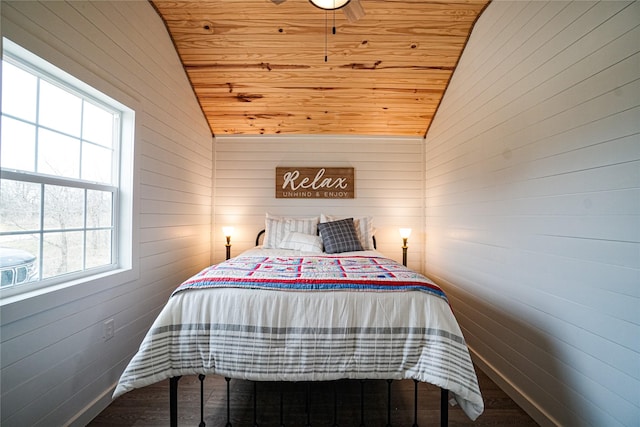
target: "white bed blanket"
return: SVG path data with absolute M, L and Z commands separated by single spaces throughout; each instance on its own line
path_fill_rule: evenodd
M 348 291 L 298 292 L 228 288 L 184 290 L 172 296 L 157 318 L 122 376 L 114 393 L 114 398 L 127 392 L 174 376 L 208 374 L 258 381 L 318 381 L 342 379 L 413 379 L 434 384 L 449 390 L 472 421 L 482 413 L 484 405 L 468 350 L 460 329 L 450 307 L 445 299 L 423 292 L 352 292 Z

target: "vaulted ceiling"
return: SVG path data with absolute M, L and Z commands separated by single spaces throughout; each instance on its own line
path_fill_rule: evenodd
M 396 136 L 424 136 L 434 115 L 475 22 L 489 0 L 354 0 L 346 9 L 329 12 L 319 9 L 306 0 L 240 0 L 177 1 L 156 0 L 152 3 L 164 21 L 214 135 L 301 134 Z M 364 15 L 352 23 L 357 6 L 361 6 Z M 335 24 L 336 34 L 331 33 Z

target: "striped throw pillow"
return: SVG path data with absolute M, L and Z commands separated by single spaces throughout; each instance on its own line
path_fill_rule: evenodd
M 316 236 L 317 234 L 317 226 L 319 221 L 319 217 L 302 218 L 286 217 L 276 217 L 268 214 L 265 220 L 265 236 L 263 242 L 263 248 L 278 248 L 285 236 L 287 232 L 293 231 Z
M 308 252 L 322 252 L 322 241 L 320 237 L 316 235 L 301 233 L 293 231 L 294 232 L 288 232 L 280 243 L 279 248 L 284 249 L 290 249 Z

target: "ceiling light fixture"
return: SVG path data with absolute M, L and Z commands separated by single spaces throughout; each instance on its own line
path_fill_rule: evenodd
M 309 0 L 313 5 L 321 9 L 326 10 L 336 10 L 341 8 L 347 5 L 351 0 Z

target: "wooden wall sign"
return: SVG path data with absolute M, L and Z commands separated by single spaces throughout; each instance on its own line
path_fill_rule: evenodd
M 335 199 L 341 199 L 354 198 L 354 168 L 331 168 L 295 167 L 276 167 L 275 194 L 277 198 Z

